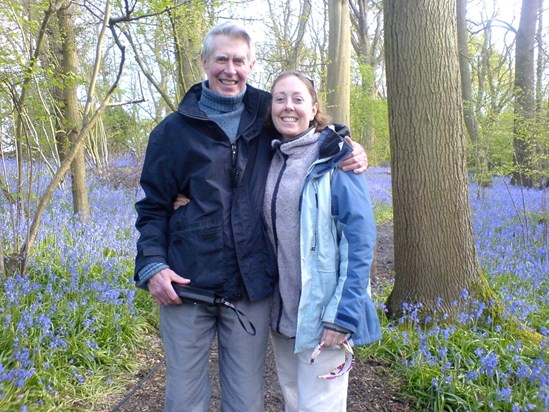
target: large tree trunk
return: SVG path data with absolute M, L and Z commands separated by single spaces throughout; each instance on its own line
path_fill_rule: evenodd
M 534 97 L 534 56 L 536 25 L 538 5 L 538 0 L 522 0 L 521 16 L 516 38 L 515 76 L 514 137 L 514 163 L 515 169 L 512 175 L 512 183 L 529 187 L 533 187 L 532 162 L 532 146 L 535 102 Z
M 390 314 L 400 315 L 403 302 L 421 303 L 426 311 L 444 311 L 451 314 L 457 309 L 452 305 L 463 289 L 474 289 L 482 284 L 477 260 L 469 206 L 464 134 L 456 29 L 456 0 L 385 0 L 385 46 L 387 73 L 394 220 L 395 284 L 387 303 Z
M 349 125 L 350 121 L 350 24 L 349 4 L 347 0 L 329 0 L 328 4 L 329 24 L 329 45 L 328 56 L 329 60 L 327 74 L 327 111 L 335 121 Z
M 79 132 L 81 118 L 79 111 L 79 106 L 77 94 L 77 63 L 76 40 L 74 30 L 73 17 L 70 12 L 70 1 L 66 0 L 63 6 L 57 12 L 63 55 L 61 71 L 65 80 L 63 87 L 63 103 L 61 123 L 62 129 L 66 135 L 69 142 L 73 145 Z M 85 157 L 83 148 L 81 148 L 71 164 L 73 207 L 74 213 L 85 221 L 89 216 L 89 202 L 86 175 Z

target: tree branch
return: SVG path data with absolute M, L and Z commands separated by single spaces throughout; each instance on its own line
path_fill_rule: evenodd
M 112 96 L 119 83 L 125 61 L 125 50 L 123 45 L 121 45 L 112 26 L 110 26 L 111 30 L 115 36 L 115 42 L 120 49 L 122 54 L 116 79 L 106 94 L 98 109 L 94 113 L 92 117 L 88 120 L 92 100 L 90 96 L 94 94 L 95 84 L 96 79 L 101 63 L 101 51 L 102 45 L 108 25 L 110 12 L 111 2 L 107 0 L 105 10 L 102 28 L 99 37 L 96 50 L 96 59 L 93 73 L 93 78 L 88 89 L 88 99 L 86 105 L 82 127 L 71 149 L 67 154 L 46 190 L 42 196 L 39 203 L 28 233 L 27 239 L 20 252 L 21 262 L 21 273 L 25 273 L 29 255 L 37 235 L 42 216 L 56 188 L 63 178 L 84 142 L 89 133 L 104 111 L 107 107 Z

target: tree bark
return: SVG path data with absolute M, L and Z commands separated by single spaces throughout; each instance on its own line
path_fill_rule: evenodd
M 352 0 L 349 2 L 352 14 L 350 16 L 353 30 L 351 41 L 359 64 L 369 66 L 372 73 L 376 72 L 380 64 L 381 57 L 379 50 L 382 37 L 382 17 L 380 1 L 362 0 Z M 377 87 L 375 77 L 365 70 L 361 68 L 362 87 L 365 91 L 375 95 Z M 373 28 L 373 34 L 370 34 L 370 24 L 371 14 L 376 14 L 375 20 L 376 24 Z
M 544 116 L 544 109 L 543 104 L 544 94 L 543 90 L 544 86 L 544 66 L 546 62 L 546 54 L 544 49 L 545 45 L 543 39 L 543 0 L 538 0 L 538 16 L 536 37 L 537 49 L 535 97 L 535 111 L 536 139 L 542 139 L 543 132 L 549 124 L 546 110 Z M 549 141 L 545 145 L 541 143 L 537 145 L 536 155 L 536 159 L 539 159 L 537 167 L 539 171 L 539 183 L 541 187 L 549 187 Z
M 481 144 L 478 131 L 478 126 L 475 115 L 473 98 L 472 93 L 472 85 L 469 54 L 468 49 L 468 35 L 466 17 L 467 0 L 457 0 L 457 22 L 459 61 L 464 116 L 465 126 L 474 148 L 474 156 L 477 179 L 480 184 L 484 186 L 491 185 L 491 178 L 488 169 L 488 165 L 484 150 Z
M 420 303 L 427 312 L 443 311 L 452 314 L 456 309 L 452 304 L 464 289 L 475 289 L 481 282 L 474 241 L 469 203 L 465 148 L 465 137 L 460 82 L 456 28 L 456 0 L 385 0 L 384 23 L 390 134 L 394 224 L 395 269 L 395 284 L 387 303 L 390 314 L 397 315 L 401 313 L 403 302 Z
M 304 37 L 306 30 L 307 24 L 309 20 L 311 13 L 312 8 L 312 4 L 311 0 L 304 0 L 301 6 L 300 15 L 297 30 L 295 41 L 293 46 L 291 49 L 290 58 L 289 63 L 290 61 L 291 68 L 297 69 L 299 67 L 299 63 L 302 62 L 302 55 L 304 47 Z
M 345 124 L 350 124 L 350 27 L 350 18 L 348 1 L 344 0 L 329 0 L 328 6 L 329 22 L 329 36 L 327 82 L 327 111 L 335 121 Z
M 71 0 L 66 0 L 57 13 L 63 55 L 61 71 L 65 81 L 63 85 L 63 102 L 61 124 L 62 129 L 71 145 L 74 144 L 79 133 L 81 120 L 77 92 L 77 85 L 78 61 L 76 46 L 76 39 L 74 29 L 73 17 L 70 11 Z M 73 207 L 74 214 L 83 220 L 87 220 L 90 214 L 84 150 L 81 146 L 75 157 L 71 164 L 71 168 Z
M 534 54 L 538 0 L 523 0 L 522 5 L 520 22 L 516 37 L 515 68 L 515 82 L 514 86 L 515 100 L 514 112 L 515 116 L 514 123 L 514 137 L 513 141 L 514 151 L 514 169 L 511 183 L 528 187 L 533 187 L 532 153 L 531 144 L 533 136 L 533 125 L 535 104 L 534 95 Z
M 205 9 L 204 1 L 200 1 L 199 4 L 183 4 L 171 10 L 168 14 L 172 28 L 174 48 L 176 58 L 178 85 L 178 91 L 176 99 L 178 103 L 187 90 L 194 84 L 200 81 L 203 76 L 203 71 L 200 59 L 200 54 L 203 36 L 206 28 Z

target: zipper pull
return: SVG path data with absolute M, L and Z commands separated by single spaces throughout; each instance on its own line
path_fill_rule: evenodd
M 231 143 L 232 159 L 232 167 L 230 171 L 230 184 L 232 188 L 237 188 L 240 177 L 240 171 L 237 167 L 237 147 L 235 143 Z

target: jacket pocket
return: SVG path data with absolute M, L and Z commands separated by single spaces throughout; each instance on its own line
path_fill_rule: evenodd
M 217 218 L 191 224 L 184 227 L 177 225 L 173 228 L 171 233 L 168 259 L 170 267 L 179 275 L 188 278 L 192 280 L 194 286 L 212 288 L 216 288 L 222 285 L 224 281 L 221 274 L 223 266 L 223 222 L 222 218 Z

